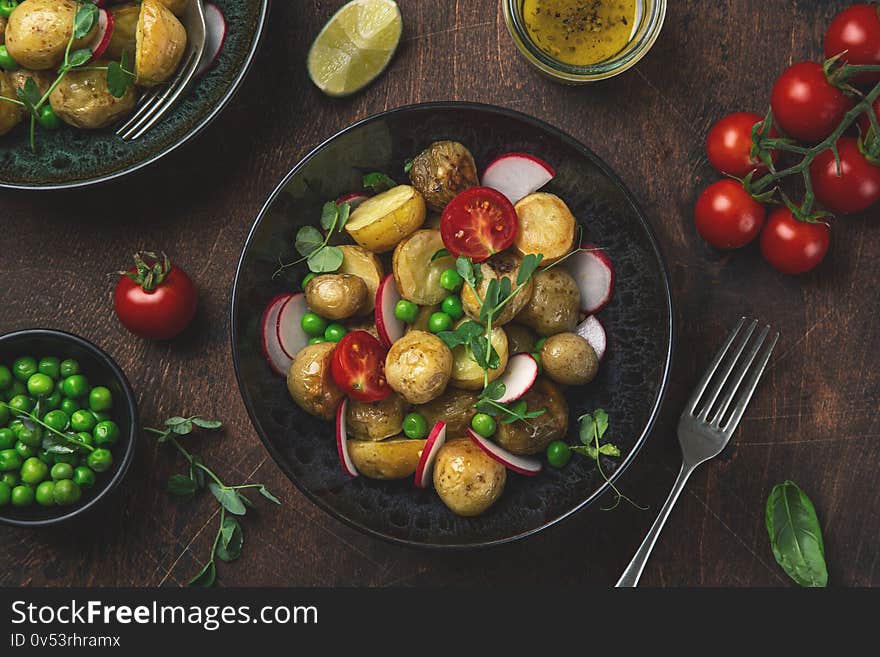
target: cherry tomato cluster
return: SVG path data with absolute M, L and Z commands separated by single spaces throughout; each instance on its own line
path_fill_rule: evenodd
M 800 274 L 814 269 L 827 255 L 830 239 L 829 217 L 861 212 L 880 201 L 880 54 L 880 10 L 876 5 L 860 4 L 845 9 L 831 23 L 825 35 L 825 63 L 799 62 L 784 70 L 773 86 L 769 113 L 765 116 L 746 112 L 733 113 L 720 119 L 710 130 L 705 146 L 711 166 L 728 177 L 712 184 L 700 195 L 695 208 L 696 228 L 703 239 L 715 248 L 726 250 L 742 248 L 758 238 L 763 258 L 781 273 Z M 779 184 L 792 175 L 803 179 L 804 201 L 796 205 Z M 795 163 L 785 162 L 792 157 L 801 158 Z M 780 203 L 768 212 L 770 203 Z

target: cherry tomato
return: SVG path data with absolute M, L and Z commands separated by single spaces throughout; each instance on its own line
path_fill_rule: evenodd
M 870 163 L 862 153 L 859 147 L 858 139 L 851 137 L 842 137 L 837 143 L 840 160 L 839 170 L 833 151 L 829 149 L 821 153 L 811 164 L 810 173 L 816 198 L 827 209 L 837 214 L 848 214 L 863 211 L 880 200 L 880 167 Z
M 865 4 L 856 4 L 842 11 L 834 18 L 825 35 L 825 57 L 830 58 L 846 51 L 843 60 L 850 64 L 859 65 L 880 65 L 880 15 L 876 6 Z M 855 78 L 855 82 L 868 84 L 880 81 L 880 73 L 863 73 Z
M 762 232 L 760 242 L 761 251 L 765 260 L 780 272 L 787 274 L 802 274 L 815 268 L 825 257 L 829 248 L 830 232 L 828 225 L 824 223 L 810 223 L 797 220 L 788 208 L 782 207 L 772 212 L 766 226 Z
M 753 159 L 750 154 L 753 146 L 752 131 L 755 125 L 763 121 L 763 117 L 757 114 L 745 112 L 737 112 L 725 116 L 714 125 L 707 136 L 706 149 L 711 164 L 718 172 L 742 178 L 752 171 L 763 173 L 768 169 L 757 158 Z M 774 151 L 770 153 L 775 163 L 778 153 Z
M 448 203 L 442 214 L 440 227 L 443 243 L 452 255 L 457 257 L 463 255 L 470 257 L 474 262 L 482 262 L 495 253 L 505 250 L 513 244 L 518 228 L 518 220 L 514 207 L 504 195 L 493 189 L 485 187 L 473 187 L 461 193 Z
M 196 310 L 197 294 L 195 287 L 185 271 L 177 266 L 172 266 L 167 256 L 150 253 L 135 254 L 135 268 L 123 274 L 117 283 L 114 294 L 114 309 L 122 325 L 136 335 L 146 338 L 163 340 L 172 338 L 185 329 L 193 319 Z
M 743 247 L 755 239 L 761 230 L 766 217 L 766 211 L 763 205 L 755 200 L 744 188 L 738 180 L 725 179 L 713 183 L 702 193 L 697 202 L 695 210 L 696 227 L 702 238 L 712 246 L 719 249 L 734 249 Z
M 793 65 L 784 71 L 777 80 L 772 90 L 771 105 L 777 125 L 789 136 L 807 143 L 816 143 L 826 138 L 839 125 L 847 111 L 852 108 L 854 102 L 839 89 L 829 83 L 820 64 L 812 62 L 802 62 Z
M 334 381 L 341 390 L 357 401 L 368 402 L 379 401 L 386 398 L 392 391 L 385 378 L 385 359 L 388 352 L 375 337 L 363 330 L 357 330 L 347 334 L 340 340 L 333 353 L 331 365 L 331 373 Z

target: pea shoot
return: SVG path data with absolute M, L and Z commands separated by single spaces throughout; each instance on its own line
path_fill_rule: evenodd
M 342 250 L 329 244 L 332 237 L 342 232 L 351 212 L 351 207 L 349 203 L 338 203 L 331 201 L 324 204 L 321 215 L 320 224 L 325 232 L 323 235 L 316 227 L 310 225 L 304 226 L 297 232 L 294 247 L 301 257 L 287 264 L 281 263 L 273 277 L 277 277 L 287 269 L 306 261 L 311 272 L 316 274 L 336 272 L 342 264 L 344 257 Z

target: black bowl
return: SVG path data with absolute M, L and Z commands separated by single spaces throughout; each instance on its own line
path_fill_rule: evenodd
M 274 192 L 257 219 L 244 248 L 236 276 L 232 306 L 232 347 L 236 372 L 245 404 L 261 439 L 285 473 L 311 500 L 339 519 L 367 533 L 399 543 L 421 546 L 462 548 L 503 543 L 533 534 L 587 506 L 609 489 L 590 460 L 576 456 L 564 470 L 549 469 L 534 479 L 511 474 L 503 496 L 487 514 L 476 518 L 459 518 L 446 508 L 432 490 L 417 490 L 411 481 L 385 482 L 348 478 L 338 463 L 332 424 L 315 419 L 298 408 L 289 397 L 283 380 L 272 374 L 260 351 L 256 325 L 265 306 L 277 293 L 293 290 L 305 271 L 293 271 L 290 277 L 272 280 L 279 260 L 294 259 L 293 244 L 297 227 L 317 221 L 323 202 L 360 188 L 363 173 L 380 170 L 403 180 L 403 162 L 435 140 L 456 139 L 471 149 L 480 168 L 502 152 L 525 151 L 543 158 L 554 166 L 558 174 L 546 190 L 560 194 L 584 226 L 586 238 L 605 247 L 616 267 L 617 283 L 613 301 L 599 315 L 608 332 L 609 350 L 596 381 L 586 388 L 574 389 L 567 394 L 571 415 L 570 441 L 576 442 L 575 417 L 600 406 L 612 417 L 609 436 L 620 446 L 624 457 L 604 462 L 612 480 L 619 476 L 636 456 L 654 424 L 666 388 L 672 352 L 673 316 L 666 268 L 651 229 L 630 193 L 598 156 L 572 138 L 538 120 L 506 109 L 463 103 L 439 103 L 400 108 L 361 121 L 323 143 L 294 168 Z
M 48 356 L 77 359 L 83 372 L 91 383 L 108 387 L 114 398 L 113 418 L 120 428 L 120 439 L 114 450 L 114 464 L 111 472 L 98 474 L 96 487 L 83 492 L 82 500 L 75 505 L 60 507 L 43 507 L 35 504 L 25 509 L 19 509 L 9 506 L 0 508 L 0 523 L 22 527 L 43 527 L 59 524 L 89 511 L 110 495 L 123 479 L 134 457 L 138 423 L 136 398 L 123 372 L 110 356 L 93 344 L 80 337 L 56 330 L 32 329 L 0 335 L 0 363 L 10 365 L 14 359 L 24 355 L 31 355 L 37 358 Z

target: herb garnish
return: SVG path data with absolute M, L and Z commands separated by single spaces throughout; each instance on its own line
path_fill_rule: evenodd
M 242 491 L 255 488 L 263 497 L 280 506 L 280 501 L 261 483 L 231 486 L 225 485 L 216 474 L 204 464 L 200 457 L 191 453 L 180 444 L 178 438 L 191 434 L 195 429 L 214 430 L 221 428 L 222 422 L 204 419 L 198 416 L 185 417 L 175 416 L 165 421 L 163 430 L 147 427 L 143 430 L 156 434 L 158 443 L 170 443 L 183 455 L 188 465 L 187 473 L 172 475 L 167 482 L 167 492 L 184 501 L 192 500 L 197 492 L 207 487 L 220 505 L 220 524 L 211 549 L 210 558 L 197 575 L 190 580 L 189 585 L 194 586 L 210 587 L 216 582 L 216 559 L 226 562 L 234 561 L 240 556 L 243 545 L 243 529 L 235 516 L 245 516 L 248 507 L 253 508 L 254 504 Z
M 47 452 L 54 454 L 73 454 L 78 449 L 90 452 L 95 450 L 94 447 L 84 442 L 72 431 L 62 432 L 55 429 L 38 418 L 41 413 L 41 404 L 42 400 L 38 399 L 33 413 L 19 409 L 12 408 L 5 402 L 0 401 L 0 405 L 8 409 L 10 413 L 22 421 L 27 428 L 32 431 L 39 425 L 46 432 L 43 436 L 41 448 Z
M 344 259 L 344 253 L 337 247 L 328 244 L 335 233 L 341 233 L 350 215 L 351 207 L 348 203 L 338 203 L 330 201 L 323 205 L 320 224 L 325 231 L 324 235 L 314 226 L 303 226 L 297 233 L 294 246 L 301 257 L 293 262 L 281 265 L 274 275 L 276 277 L 285 270 L 303 262 L 307 262 L 310 271 L 317 273 L 327 273 L 336 271 L 342 264 Z
M 363 188 L 371 190 L 377 194 L 387 191 L 398 186 L 398 183 L 384 173 L 377 172 L 375 173 L 366 174 L 363 178 Z
M 510 424 L 517 421 L 523 421 L 527 423 L 531 419 L 538 417 L 546 412 L 546 408 L 528 412 L 526 401 L 521 399 L 510 403 L 503 403 L 498 401 L 506 391 L 506 385 L 502 382 L 497 380 L 488 384 L 480 394 L 475 407 L 478 412 L 487 414 L 494 417 L 500 417 L 500 422 L 504 424 Z
M 828 580 L 823 538 L 815 507 L 807 495 L 793 481 L 787 481 L 773 488 L 766 503 L 765 520 L 773 553 L 777 562 L 794 581 L 803 587 L 826 587 Z

